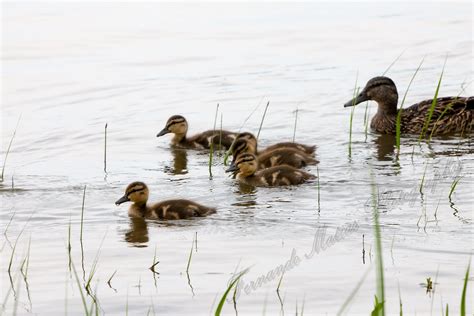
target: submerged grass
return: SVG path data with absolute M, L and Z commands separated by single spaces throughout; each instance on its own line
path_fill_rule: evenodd
M 7 160 L 9 153 L 11 149 L 12 144 L 17 131 L 17 129 L 21 119 L 21 115 L 20 115 L 13 133 L 6 151 L 3 165 L 2 167 L 2 171 L 0 177 L 0 182 L 3 182 L 4 178 L 4 174 Z

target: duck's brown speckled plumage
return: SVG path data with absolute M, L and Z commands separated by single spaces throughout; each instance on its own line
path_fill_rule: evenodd
M 156 136 L 159 137 L 172 132 L 174 135 L 171 142 L 173 146 L 181 148 L 196 149 L 209 149 L 212 143 L 214 144 L 214 148 L 217 149 L 221 146 L 221 148 L 228 149 L 231 145 L 237 134 L 226 130 L 210 130 L 188 137 L 187 138 L 188 124 L 185 118 L 180 115 L 174 115 L 169 118 L 166 125 L 160 133 Z
M 215 213 L 217 209 L 210 207 L 204 206 L 193 201 L 185 199 L 176 199 L 163 201 L 149 205 L 147 203 L 149 192 L 148 188 L 144 182 L 134 182 L 126 187 L 125 195 L 116 202 L 117 205 L 129 201 L 134 202 L 129 209 L 129 215 L 135 217 L 142 217 L 152 219 L 171 220 L 184 219 L 192 217 L 200 217 Z
M 238 156 L 234 166 L 227 170 L 237 172 L 236 178 L 241 182 L 253 186 L 271 187 L 275 186 L 298 185 L 316 178 L 314 175 L 299 169 L 286 165 L 277 166 L 264 169 L 257 171 L 257 158 L 254 154 L 244 153 Z
M 402 108 L 400 126 L 402 134 L 414 134 L 419 135 L 423 132 L 425 136 L 436 135 L 460 134 L 464 135 L 472 132 L 474 125 L 474 97 L 444 97 L 436 99 L 436 103 L 429 123 L 425 128 L 425 125 L 428 120 L 430 109 L 433 103 L 433 99 L 423 101 L 406 108 Z M 394 83 L 390 78 L 384 77 L 376 77 L 368 81 L 366 86 L 356 98 L 346 103 L 345 106 L 351 106 L 369 100 L 375 100 L 378 104 L 378 110 L 372 119 L 371 124 L 371 128 L 381 133 L 392 134 L 396 134 L 396 120 L 398 112 L 397 106 L 398 100 L 398 94 L 397 89 Z
M 300 145 L 302 144 L 288 143 L 281 143 L 271 146 L 271 149 L 267 148 L 264 151 L 257 153 L 257 142 L 253 135 L 249 133 L 243 133 L 238 135 L 233 147 L 232 156 L 233 154 L 233 164 L 241 153 L 251 153 L 257 155 L 258 163 L 258 168 L 261 169 L 277 166 L 285 164 L 297 168 L 301 168 L 308 165 L 317 164 L 318 162 L 312 155 L 307 153 L 304 151 L 297 149 L 299 147 L 293 146 L 285 147 L 285 144 Z

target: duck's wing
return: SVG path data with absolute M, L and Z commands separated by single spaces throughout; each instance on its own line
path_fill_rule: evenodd
M 474 97 L 445 97 L 436 99 L 436 104 L 432 112 L 431 117 L 426 132 L 429 136 L 432 132 L 436 135 L 462 132 L 471 130 L 474 116 Z M 420 134 L 428 119 L 431 108 L 433 103 L 433 99 L 429 99 L 415 104 L 403 110 L 402 115 L 402 127 L 405 132 Z

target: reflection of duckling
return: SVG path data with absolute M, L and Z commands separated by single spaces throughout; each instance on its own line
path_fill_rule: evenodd
M 425 127 L 433 100 L 427 100 L 420 102 L 402 110 L 400 126 L 401 128 L 401 133 L 414 134 L 420 135 L 425 128 L 426 135 L 441 135 L 457 133 L 467 133 L 471 132 L 474 124 L 474 97 L 448 97 L 438 98 L 436 104 L 430 118 L 429 125 Z M 347 102 L 343 107 L 353 106 L 364 101 L 373 100 L 378 103 L 378 112 L 372 119 L 370 127 L 381 133 L 392 134 L 396 134 L 396 127 L 398 95 L 397 89 L 393 81 L 387 77 L 375 77 L 368 81 L 365 87 L 356 98 Z
M 266 150 L 258 154 L 257 158 L 258 160 L 258 168 L 261 169 L 272 167 L 285 164 L 297 168 L 301 168 L 311 164 L 317 164 L 318 161 L 308 154 L 295 148 L 283 147 L 277 147 L 272 150 Z M 233 165 L 240 154 L 247 153 L 256 154 L 253 141 L 249 140 L 245 137 L 238 137 L 234 144 L 232 152 L 233 158 Z
M 248 132 L 237 134 L 237 138 L 246 140 L 251 148 L 253 148 L 251 152 L 259 155 L 276 149 L 285 148 L 290 148 L 298 150 L 310 155 L 314 156 L 316 146 L 309 146 L 304 144 L 291 142 L 282 142 L 269 146 L 262 150 L 257 150 L 257 141 L 256 137 L 252 134 Z
M 237 157 L 235 164 L 230 166 L 225 172 L 236 172 L 238 180 L 247 184 L 255 186 L 279 186 L 300 184 L 312 179 L 316 178 L 314 175 L 287 165 L 277 166 L 257 171 L 257 158 L 254 154 L 244 153 Z
M 149 241 L 147 225 L 146 221 L 143 218 L 139 217 L 131 217 L 130 220 L 130 228 L 125 234 L 125 240 L 130 243 L 136 245 L 137 247 L 142 246 L 140 245 L 146 243 Z
M 215 208 L 207 207 L 192 201 L 183 199 L 167 200 L 147 206 L 147 202 L 149 194 L 148 187 L 142 182 L 134 182 L 127 186 L 124 196 L 116 201 L 116 206 L 128 201 L 134 202 L 129 209 L 129 216 L 143 217 L 153 219 L 183 219 L 191 217 L 202 217 L 216 212 Z
M 198 149 L 203 149 L 210 148 L 212 142 L 214 145 L 214 149 L 218 149 L 219 144 L 224 149 L 230 148 L 236 134 L 225 130 L 210 130 L 200 133 L 188 138 L 186 136 L 188 129 L 188 124 L 185 118 L 180 115 L 174 115 L 169 118 L 164 128 L 156 136 L 159 137 L 172 132 L 174 135 L 171 142 L 174 146 L 185 148 Z

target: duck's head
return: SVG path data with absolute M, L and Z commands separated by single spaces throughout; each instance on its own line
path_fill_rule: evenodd
M 226 171 L 227 172 L 234 172 L 235 174 L 245 176 L 243 177 L 249 176 L 255 173 L 258 167 L 257 157 L 254 154 L 250 153 L 244 153 L 239 155 Z
M 188 129 L 188 125 L 186 120 L 183 116 L 179 115 L 173 115 L 168 119 L 166 124 L 164 128 L 157 134 L 157 137 L 159 137 L 169 133 L 173 133 L 177 135 L 185 135 Z
M 387 77 L 379 76 L 369 80 L 363 90 L 354 98 L 344 104 L 344 107 L 354 106 L 365 101 L 371 100 L 376 101 L 379 105 L 392 109 L 393 105 L 395 105 L 395 111 L 398 100 L 398 94 L 397 89 L 395 83 L 391 79 Z
M 147 200 L 148 200 L 149 192 L 148 188 L 146 184 L 142 182 L 133 182 L 127 186 L 124 196 L 119 199 L 115 203 L 117 206 L 125 202 L 131 201 L 137 204 L 146 204 Z

